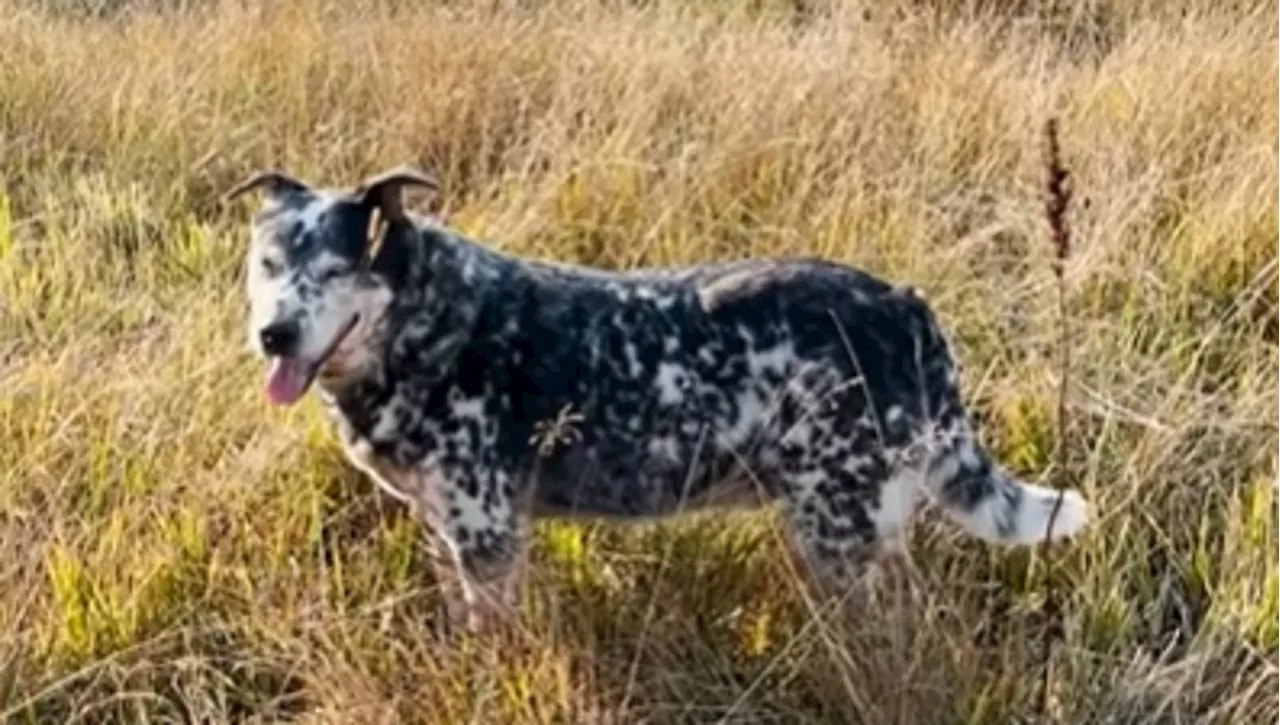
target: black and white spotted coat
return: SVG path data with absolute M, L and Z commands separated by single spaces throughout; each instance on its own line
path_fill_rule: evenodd
M 374 275 L 392 294 L 370 344 L 378 363 L 356 378 L 325 383 L 326 397 L 351 457 L 400 497 L 412 502 L 447 543 L 473 584 L 500 579 L 519 560 L 532 518 L 547 515 L 657 517 L 705 506 L 781 501 L 795 542 L 821 576 L 847 580 L 885 543 L 896 543 L 921 491 L 928 490 L 966 529 L 991 540 L 1023 544 L 1043 537 L 1055 494 L 1015 482 L 996 467 L 974 440 L 957 388 L 956 367 L 934 315 L 918 295 L 851 268 L 818 260 L 758 260 L 671 270 L 612 273 L 508 257 L 431 223 L 389 228 L 374 264 Z M 1064 536 L 1084 524 L 1083 500 L 1068 493 L 1054 530 Z

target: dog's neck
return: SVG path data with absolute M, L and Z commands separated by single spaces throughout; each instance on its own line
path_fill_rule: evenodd
M 417 378 L 442 379 L 450 373 L 457 355 L 468 342 L 485 299 L 497 277 L 493 256 L 481 247 L 428 220 L 389 226 L 369 270 L 380 300 L 377 309 L 370 310 L 369 319 L 362 321 L 361 349 L 367 352 L 360 364 L 319 382 L 326 392 L 345 406 L 385 394 L 398 384 L 391 372 L 411 370 Z

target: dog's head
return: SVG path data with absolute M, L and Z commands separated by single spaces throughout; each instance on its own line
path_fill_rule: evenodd
M 388 224 L 409 223 L 401 195 L 406 186 L 436 187 L 434 180 L 410 169 L 397 169 L 368 179 L 350 193 L 315 189 L 281 171 L 260 171 L 225 194 L 226 202 L 255 189 L 264 193 L 265 205 L 253 218 L 251 243 L 247 257 L 248 334 L 250 346 L 270 363 L 265 385 L 270 402 L 289 405 L 302 398 L 318 375 L 339 378 L 357 369 L 367 357 L 369 337 L 391 299 L 388 287 L 371 273 L 380 219 Z

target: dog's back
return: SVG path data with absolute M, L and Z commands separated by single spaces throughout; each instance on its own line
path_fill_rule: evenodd
M 919 296 L 860 271 L 828 262 L 807 259 L 747 261 L 683 269 L 614 274 L 559 265 L 510 263 L 458 363 L 458 375 L 476 378 L 467 388 L 498 390 L 496 409 L 502 413 L 495 451 L 505 465 L 523 471 L 538 512 L 619 517 L 650 517 L 751 495 L 773 500 L 820 470 L 834 490 L 843 476 L 860 499 L 875 503 L 880 486 L 910 465 L 948 501 L 960 499 L 947 469 L 972 447 L 953 442 L 973 440 L 957 389 L 954 362 L 934 316 Z M 984 479 L 965 483 L 969 500 L 1007 491 Z M 985 517 L 976 530 L 998 539 L 997 526 Z M 972 507 L 965 503 L 958 518 L 970 523 Z

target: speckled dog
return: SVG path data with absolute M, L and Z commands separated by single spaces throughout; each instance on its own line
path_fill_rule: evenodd
M 916 294 L 845 266 L 814 260 L 758 260 L 675 269 L 612 273 L 506 256 L 403 209 L 403 188 L 433 181 L 404 168 L 370 179 L 351 192 L 316 190 L 282 172 L 260 172 L 227 194 L 230 199 L 254 188 L 265 192 L 266 206 L 254 217 L 247 278 L 250 340 L 269 363 L 265 395 L 276 404 L 295 404 L 314 383 L 337 424 L 349 458 L 395 497 L 407 502 L 443 541 L 463 585 L 452 613 L 475 627 L 489 612 L 511 606 L 532 519 L 542 516 L 652 518 L 712 506 L 782 503 L 792 540 L 821 583 L 847 585 L 886 547 L 896 546 L 923 490 L 966 530 L 990 541 L 1021 545 L 1075 534 L 1089 519 L 1085 499 L 1067 491 L 1049 530 L 1057 493 L 1011 479 L 978 445 L 958 392 L 955 363 L 932 312 Z

